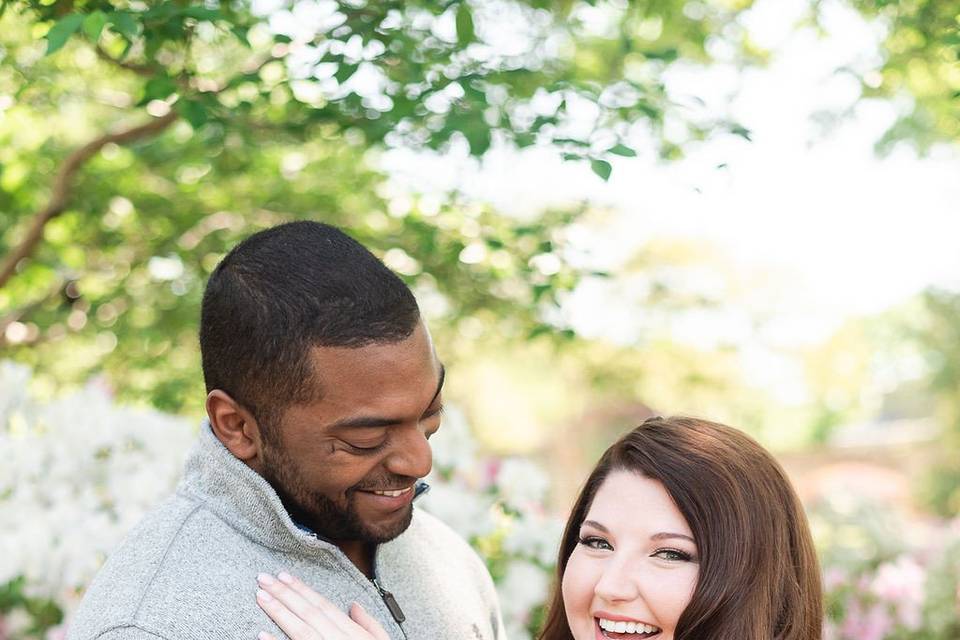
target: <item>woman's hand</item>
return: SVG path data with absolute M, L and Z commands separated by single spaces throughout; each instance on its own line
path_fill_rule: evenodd
M 280 573 L 275 577 L 265 574 L 258 575 L 257 603 L 291 640 L 390 640 L 383 627 L 357 603 L 352 604 L 349 617 L 330 602 L 298 579 L 285 573 Z M 277 640 L 270 633 L 262 632 L 257 636 L 261 640 Z

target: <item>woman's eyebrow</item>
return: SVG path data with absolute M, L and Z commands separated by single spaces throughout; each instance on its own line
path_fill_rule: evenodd
M 678 539 L 683 539 L 695 543 L 694 539 L 687 535 L 678 533 L 664 532 L 660 532 L 651 536 L 651 540 Z
M 650 536 L 650 539 L 656 541 L 668 539 L 683 539 L 695 543 L 695 540 L 691 537 L 685 534 L 669 532 L 659 532 Z M 610 532 L 608 528 L 599 522 L 592 520 L 584 520 L 581 526 L 588 526 L 606 533 Z
M 600 523 L 592 520 L 585 520 L 580 526 L 589 526 L 593 528 L 597 529 L 605 533 L 609 533 L 609 529 Z

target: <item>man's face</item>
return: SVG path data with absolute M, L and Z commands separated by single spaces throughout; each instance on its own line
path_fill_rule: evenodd
M 321 347 L 312 349 L 312 365 L 321 386 L 320 401 L 289 407 L 278 424 L 267 427 L 270 432 L 260 451 L 260 472 L 274 488 L 293 518 L 323 537 L 338 542 L 383 543 L 396 537 L 410 525 L 414 482 L 431 471 L 432 457 L 427 440 L 440 426 L 442 371 L 423 323 L 406 340 L 390 344 L 374 344 L 359 348 Z

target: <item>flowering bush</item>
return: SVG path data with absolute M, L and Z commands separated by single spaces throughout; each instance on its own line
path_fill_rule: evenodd
M 174 489 L 196 428 L 185 419 L 116 406 L 104 389 L 91 385 L 75 395 L 40 403 L 28 393 L 30 374 L 26 368 L 0 363 L 0 506 L 0 640 L 60 639 L 86 585 L 112 549 L 149 508 Z M 907 529 L 917 536 L 909 539 L 889 511 L 834 501 L 811 509 L 811 521 L 825 567 L 827 615 L 825 640 L 955 640 L 960 637 L 958 580 L 960 576 L 960 524 Z M 467 538 L 485 559 L 497 586 L 509 639 L 530 639 L 541 623 L 563 523 L 543 508 L 548 478 L 528 460 L 480 457 L 464 417 L 454 409 L 448 409 L 443 428 L 435 439 L 431 492 L 419 503 Z
M 105 391 L 92 385 L 78 393 L 47 403 L 37 402 L 28 392 L 30 377 L 27 369 L 0 361 L 0 451 L 4 452 L 0 473 L 0 613 L 0 639 L 39 637 L 43 631 L 55 638 L 62 630 L 55 625 L 78 604 L 82 591 L 112 549 L 145 511 L 173 489 L 195 431 L 185 421 L 152 411 L 128 409 L 114 405 Z
M 523 459 L 479 458 L 466 421 L 459 411 L 447 408 L 443 427 L 434 440 L 434 468 L 430 480 L 432 488 L 421 503 L 423 507 L 447 523 L 470 542 L 485 559 L 496 584 L 508 637 L 512 640 L 530 639 L 543 620 L 545 599 L 549 588 L 564 521 L 545 511 L 543 504 L 550 480 L 535 464 Z
M 148 509 L 173 490 L 197 429 L 190 421 L 147 410 L 135 410 L 115 405 L 106 390 L 93 383 L 78 393 L 49 402 L 39 402 L 29 394 L 30 374 L 26 368 L 0 361 L 0 447 L 4 460 L 0 471 L 0 640 L 36 638 L 59 639 L 65 634 L 65 621 L 79 602 L 84 588 L 113 548 Z M 480 460 L 463 416 L 452 409 L 434 442 L 435 464 L 430 491 L 421 505 L 443 519 L 477 547 L 489 564 L 504 604 L 505 621 L 513 638 L 523 638 L 538 623 L 560 530 L 559 521 L 546 515 L 541 505 L 547 486 L 546 476 L 526 460 Z
M 878 505 L 848 503 L 839 505 L 826 502 L 811 509 L 811 520 L 821 546 L 821 557 L 824 563 L 825 600 L 827 616 L 824 635 L 825 640 L 956 640 L 960 633 L 960 519 L 949 526 L 916 524 L 908 528 L 888 511 Z

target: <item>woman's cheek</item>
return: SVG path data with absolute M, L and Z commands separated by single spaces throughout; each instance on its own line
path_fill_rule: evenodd
M 651 605 L 657 609 L 657 614 L 664 627 L 663 640 L 672 640 L 680 617 L 692 598 L 698 576 L 698 567 L 692 564 L 685 567 L 663 574 L 656 589 L 651 589 Z
M 570 556 L 563 577 L 561 587 L 565 611 L 570 628 L 575 640 L 592 640 L 594 636 L 593 618 L 591 614 L 591 607 L 597 579 L 597 569 L 590 560 L 579 553 L 579 545 Z

